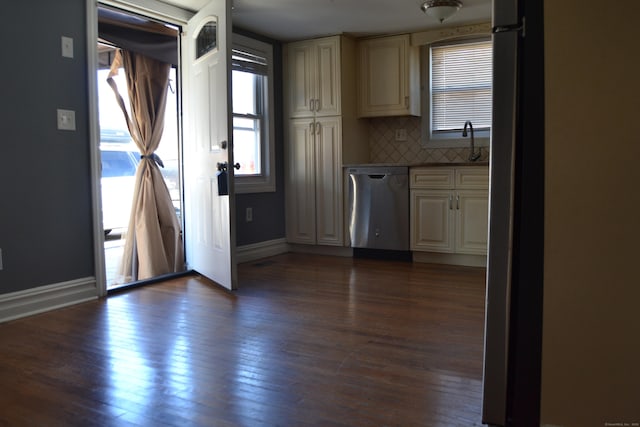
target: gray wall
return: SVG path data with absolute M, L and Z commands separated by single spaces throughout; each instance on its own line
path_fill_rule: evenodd
M 0 70 L 0 210 L 0 246 L 3 256 L 3 268 L 0 272 L 0 294 L 13 292 L 94 275 L 91 212 L 90 163 L 88 136 L 85 5 L 84 0 L 36 0 L 3 2 L 2 13 L 5 18 L 0 28 L 1 38 L 4 42 Z M 76 110 L 77 132 L 58 131 L 56 127 L 56 108 Z M 61 35 L 74 38 L 75 59 L 61 58 Z
M 275 120 L 275 136 L 276 192 L 269 193 L 241 194 L 236 195 L 236 241 L 238 246 L 276 239 L 285 238 L 284 185 L 284 146 L 283 123 L 282 48 L 281 43 L 234 27 L 235 32 L 272 44 L 274 48 L 274 77 L 275 109 L 276 113 Z M 245 222 L 246 207 L 251 207 L 253 211 L 253 222 Z

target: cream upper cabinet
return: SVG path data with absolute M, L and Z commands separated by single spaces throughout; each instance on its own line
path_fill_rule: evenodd
M 488 168 L 483 166 L 412 168 L 410 172 L 410 186 L 411 250 L 418 251 L 458 254 L 487 255 L 488 217 Z
M 287 71 L 288 78 L 287 83 L 289 110 L 289 117 L 332 116 L 341 114 L 340 45 L 340 37 L 333 37 L 323 38 L 291 43 L 287 45 L 287 54 L 288 58 Z
M 395 36 L 364 39 L 358 40 L 358 117 L 371 117 L 420 115 L 420 85 L 419 48 L 411 46 L 409 34 Z

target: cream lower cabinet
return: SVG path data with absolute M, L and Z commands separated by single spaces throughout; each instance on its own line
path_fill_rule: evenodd
M 465 190 L 461 189 L 456 191 L 455 230 L 455 253 L 486 255 L 488 242 L 488 190 Z
M 470 166 L 457 168 L 443 167 L 421 168 L 412 168 L 410 174 L 410 186 L 411 250 L 416 251 L 456 254 L 487 255 L 488 217 L 488 168 L 483 166 Z
M 289 142 L 287 146 L 286 200 L 287 208 L 286 228 L 288 242 L 293 243 L 344 246 L 342 165 L 341 152 L 341 117 L 336 117 L 325 118 L 293 119 L 289 121 Z
M 450 209 L 452 195 L 449 190 L 411 190 L 410 206 L 411 216 L 411 250 L 417 250 L 430 251 L 446 253 L 454 253 L 454 227 L 451 207 Z

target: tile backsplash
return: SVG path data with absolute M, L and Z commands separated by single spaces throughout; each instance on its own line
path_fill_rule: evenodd
M 424 148 L 421 144 L 421 117 L 393 117 L 391 118 L 377 118 L 369 119 L 369 146 L 371 163 L 393 163 L 418 164 L 435 162 L 442 163 L 467 162 L 470 152 L 470 148 Z M 395 129 L 406 129 L 407 141 L 395 141 Z M 480 161 L 489 161 L 489 147 L 482 147 Z

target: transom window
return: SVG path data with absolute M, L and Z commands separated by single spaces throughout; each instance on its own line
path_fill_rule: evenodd
M 196 59 L 200 58 L 217 47 L 217 22 L 212 21 L 205 24 L 201 29 L 197 36 L 196 41 Z

